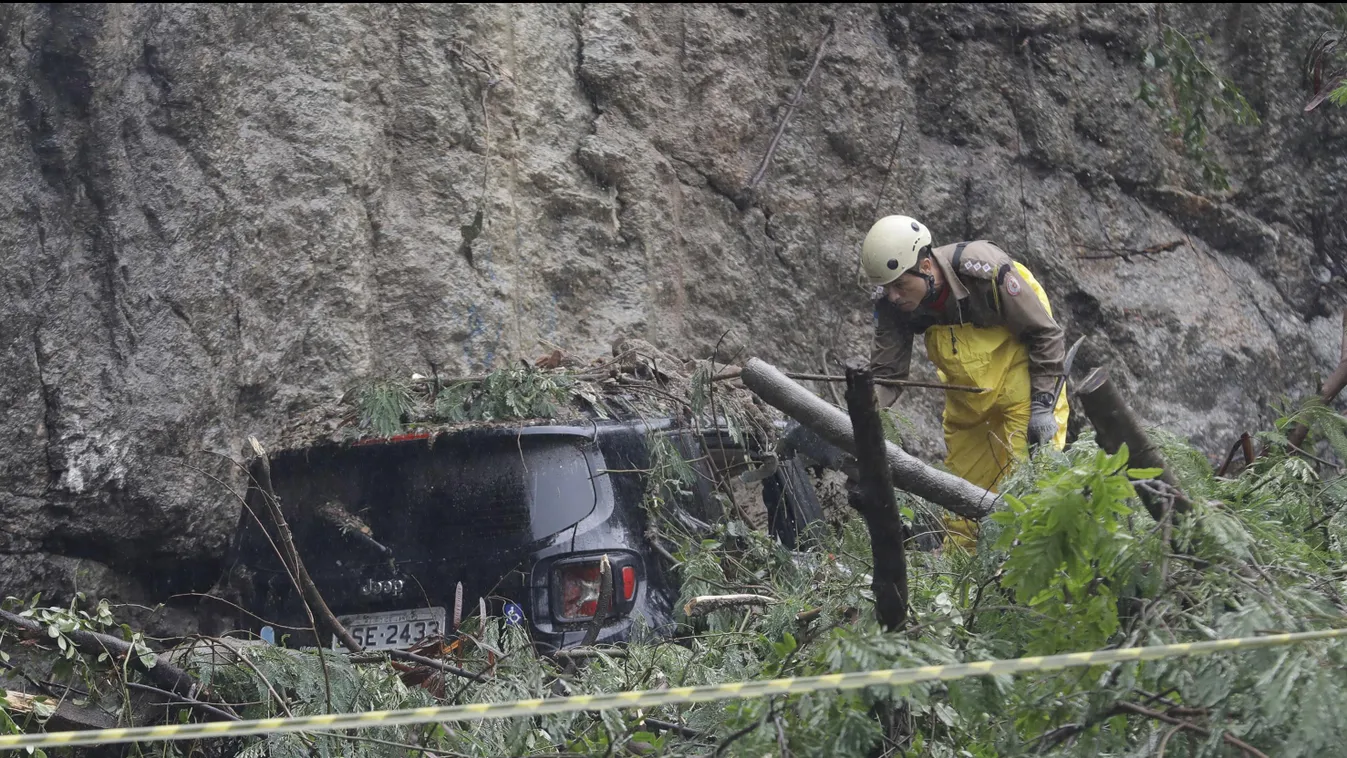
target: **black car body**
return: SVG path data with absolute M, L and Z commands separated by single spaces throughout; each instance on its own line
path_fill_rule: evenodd
M 408 647 L 424 635 L 452 633 L 456 618 L 475 615 L 484 603 L 488 614 L 529 626 L 531 636 L 543 650 L 571 647 L 581 640 L 595 615 L 600 557 L 609 556 L 614 599 L 596 642 L 621 642 L 642 634 L 665 636 L 672 630 L 677 589 L 648 538 L 644 506 L 653 435 L 663 435 L 698 474 L 696 484 L 673 500 L 693 520 L 713 523 L 720 515 L 712 478 L 746 470 L 762 453 L 735 444 L 725 429 L 690 431 L 667 422 L 593 420 L 585 424 L 483 425 L 284 450 L 270 456 L 270 479 L 309 573 L 334 613 L 345 622 L 363 647 Z M 279 629 L 309 627 L 308 618 L 274 544 L 278 538 L 260 489 L 252 486 L 235 535 L 229 571 L 219 590 L 233 605 L 212 604 L 215 623 L 260 633 L 266 621 Z M 793 461 L 769 462 L 762 491 L 771 529 L 790 545 L 804 526 L 819 518 L 819 505 L 801 467 Z M 312 633 L 286 629 L 285 645 L 314 645 Z

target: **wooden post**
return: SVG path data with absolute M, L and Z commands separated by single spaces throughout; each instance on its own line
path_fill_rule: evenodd
M 908 596 L 903 528 L 890 477 L 881 420 L 876 409 L 872 376 L 868 370 L 848 368 L 846 400 L 854 434 L 859 474 L 859 493 L 849 501 L 864 517 L 870 536 L 874 565 L 872 587 L 875 595 L 877 617 L 885 628 L 891 630 L 902 628 L 906 621 Z

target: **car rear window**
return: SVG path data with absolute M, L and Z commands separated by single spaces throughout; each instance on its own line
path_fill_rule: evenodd
M 292 519 L 296 538 L 306 552 L 331 567 L 379 561 L 383 557 L 362 548 L 359 540 L 343 539 L 338 528 L 317 516 L 315 508 L 334 499 L 368 526 L 372 538 L 392 550 L 397 561 L 452 560 L 462 562 L 494 558 L 567 529 L 592 512 L 596 502 L 593 475 L 579 438 L 555 436 L 477 435 L 417 442 L 354 447 L 323 455 L 311 453 L 273 462 L 273 482 Z

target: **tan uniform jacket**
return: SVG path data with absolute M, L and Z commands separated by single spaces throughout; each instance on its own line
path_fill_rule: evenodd
M 909 376 L 913 336 L 924 333 L 929 326 L 968 324 L 983 327 L 1004 326 L 1027 347 L 1032 396 L 1041 393 L 1052 394 L 1062 373 L 1065 354 L 1065 332 L 1047 312 L 1038 298 L 1016 271 L 1008 254 L 994 244 L 984 241 L 972 241 L 934 248 L 932 255 L 951 291 L 942 312 L 921 307 L 907 314 L 879 294 L 875 303 L 876 330 L 871 359 L 872 370 L 877 378 L 905 379 Z M 901 388 L 895 388 L 894 399 L 901 393 Z

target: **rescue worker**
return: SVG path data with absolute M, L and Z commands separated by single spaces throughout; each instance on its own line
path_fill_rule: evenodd
M 1064 449 L 1068 408 L 1065 393 L 1057 391 L 1065 357 L 1064 330 L 1054 321 L 1049 300 L 1029 270 L 995 245 L 982 239 L 932 248 L 932 235 L 922 223 L 904 215 L 890 215 L 875 222 L 862 244 L 862 266 L 870 283 L 878 287 L 874 308 L 875 336 L 870 362 L 875 378 L 904 379 L 909 376 L 913 337 L 923 333 L 927 351 L 941 382 L 989 388 L 986 393 L 947 391 L 942 426 L 947 449 L 945 464 L 956 475 L 992 491 L 1015 457 L 1021 459 L 1032 445 L 1049 444 Z M 946 547 L 952 544 L 971 549 L 976 545 L 977 523 L 948 514 Z M 878 386 L 877 395 L 881 407 L 891 406 L 901 394 L 901 388 Z

